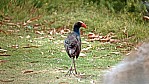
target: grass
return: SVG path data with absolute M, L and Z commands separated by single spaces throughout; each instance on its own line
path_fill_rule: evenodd
M 77 61 L 77 68 L 79 73 L 84 75 L 80 77 L 76 77 L 70 76 L 72 77 L 66 77 L 64 76 L 69 68 L 71 61 L 69 57 L 67 56 L 66 52 L 61 52 L 64 50 L 63 43 L 64 37 L 61 36 L 61 34 L 57 34 L 51 35 L 47 34 L 41 35 L 36 34 L 31 31 L 28 32 L 26 29 L 20 29 L 19 33 L 15 33 L 8 35 L 1 33 L 1 41 L 0 45 L 2 49 L 4 49 L 9 50 L 5 53 L 12 55 L 10 56 L 1 56 L 0 59 L 5 61 L 7 62 L 1 62 L 0 71 L 1 75 L 1 79 L 0 80 L 2 83 L 7 82 L 11 82 L 17 84 L 21 83 L 25 84 L 30 83 L 51 83 L 49 84 L 62 83 L 64 82 L 69 83 L 85 83 L 83 84 L 90 83 L 93 79 L 95 82 L 99 82 L 102 71 L 113 65 L 119 61 L 121 57 L 121 54 L 112 54 L 109 52 L 118 52 L 118 50 L 114 49 L 115 45 L 116 44 L 102 44 L 99 42 L 90 42 L 87 44 L 83 44 L 82 46 L 83 48 L 87 48 L 89 43 L 90 44 L 92 48 L 83 53 L 87 55 L 83 57 L 79 57 Z M 37 47 L 24 48 L 22 48 L 28 45 L 33 46 L 39 46 L 36 48 Z M 49 36 L 51 36 L 55 39 L 50 40 Z M 29 34 L 31 38 L 26 38 Z M 86 37 L 87 38 L 88 37 L 81 36 L 85 38 L 83 40 L 84 42 Z M 16 45 L 18 46 L 18 48 L 14 47 L 12 47 Z M 40 38 L 43 37 L 45 38 Z
M 11 56 L 0 56 L 0 75 L 1 73 L 0 83 L 4 83 L 9 82 L 15 84 L 29 84 L 27 83 L 40 84 L 77 84 L 75 83 L 84 84 L 89 84 L 94 81 L 96 83 L 101 83 L 101 76 L 103 75 L 103 71 L 114 65 L 120 61 L 123 57 L 124 52 L 130 51 L 134 46 L 128 44 L 135 44 L 147 38 L 149 34 L 148 23 L 142 20 L 142 13 L 110 13 L 107 9 L 103 8 L 98 9 L 97 5 L 90 3 L 85 3 L 81 0 L 79 0 L 79 3 L 75 3 L 74 1 L 67 2 L 63 0 L 57 4 L 54 2 L 50 2 L 56 5 L 49 4 L 51 5 L 44 4 L 41 8 L 34 8 L 29 1 L 26 7 L 22 6 L 11 5 L 7 11 L 8 12 L 0 12 L 3 17 L 0 18 L 0 21 L 4 23 L 3 25 L 0 25 L 0 48 L 7 50 L 6 54 L 8 54 Z M 49 33 L 53 29 L 60 29 L 67 28 L 71 29 L 73 24 L 79 20 L 83 20 L 87 24 L 88 28 L 86 29 L 81 29 L 85 33 L 81 36 L 84 43 L 82 45 L 82 50 L 91 46 L 89 50 L 85 51 L 81 51 L 87 56 L 80 56 L 77 60 L 77 67 L 78 71 L 81 75 L 77 77 L 71 76 L 64 76 L 70 67 L 71 61 L 70 59 L 64 50 L 63 41 L 67 34 L 62 34 L 58 33 L 50 34 Z M 117 37 L 116 38 L 121 40 L 129 37 L 131 38 L 127 42 L 113 43 L 103 43 L 98 41 L 90 42 L 86 42 L 87 37 L 89 32 L 93 32 L 101 35 L 105 35 L 110 32 L 114 32 Z M 13 24 L 26 22 L 30 19 L 37 17 L 38 15 L 41 18 L 36 19 L 29 23 L 25 26 L 22 25 L 18 26 L 12 26 L 6 23 L 13 23 Z M 8 22 L 5 22 L 5 15 L 12 19 Z M 40 24 L 41 26 L 34 28 L 34 24 Z M 48 6 L 53 8 L 45 10 Z M 42 32 L 45 34 L 40 34 L 36 32 Z M 124 30 L 126 31 L 127 35 L 124 34 Z M 12 12 L 15 8 L 16 12 Z M 118 46 L 123 46 L 119 49 Z M 58 5 L 63 2 L 64 4 Z M 41 4 L 40 2 L 37 4 Z

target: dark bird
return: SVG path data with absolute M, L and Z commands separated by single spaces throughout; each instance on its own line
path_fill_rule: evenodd
M 72 60 L 72 63 L 69 70 L 66 75 L 68 75 L 69 72 L 69 76 L 72 72 L 74 75 L 76 74 L 77 74 L 75 63 L 75 57 L 77 59 L 79 56 L 81 49 L 81 42 L 80 31 L 80 27 L 82 27 L 86 28 L 86 24 L 81 21 L 79 21 L 75 23 L 73 28 L 73 32 L 68 35 L 64 42 L 65 49 L 67 53 Z M 73 70 L 75 71 L 75 74 L 73 72 Z M 74 67 L 74 69 L 72 68 L 73 65 Z

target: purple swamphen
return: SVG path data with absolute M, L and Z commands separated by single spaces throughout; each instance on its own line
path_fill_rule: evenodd
M 73 28 L 73 32 L 68 35 L 64 42 L 65 49 L 67 53 L 72 60 L 72 63 L 69 70 L 66 75 L 70 74 L 69 75 L 72 73 L 75 75 L 76 73 L 77 74 L 76 68 L 75 65 L 75 57 L 77 59 L 79 56 L 81 49 L 81 42 L 80 31 L 80 27 L 82 27 L 86 28 L 87 27 L 86 24 L 81 21 L 79 21 L 75 23 Z M 75 74 L 73 72 L 73 70 L 75 71 Z M 74 67 L 74 69 L 72 68 L 73 65 Z

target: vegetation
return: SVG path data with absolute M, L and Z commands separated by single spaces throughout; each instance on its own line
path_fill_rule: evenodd
M 3 82 L 24 83 L 48 83 L 53 84 L 57 83 L 61 84 L 63 83 L 67 84 L 70 83 L 74 84 L 79 83 L 89 84 L 93 82 L 99 83 L 101 79 L 102 71 L 105 70 L 114 65 L 123 58 L 122 55 L 127 53 L 139 42 L 148 38 L 149 33 L 148 24 L 146 20 L 145 22 L 142 18 L 144 10 L 144 6 L 142 10 L 141 8 L 140 1 L 128 0 L 122 3 L 117 0 L 112 1 L 110 0 L 100 0 L 100 2 L 93 0 L 68 0 L 27 0 L 3 0 L 0 4 L 0 52 L 0 71 L 1 75 L 0 82 L 5 83 Z M 80 74 L 76 77 L 73 76 L 69 77 L 64 77 L 71 63 L 71 61 L 65 52 L 64 53 L 63 41 L 66 36 L 68 32 L 63 32 L 64 29 L 68 29 L 71 30 L 73 23 L 79 20 L 81 20 L 87 24 L 88 28 L 86 29 L 80 29 L 83 31 L 82 38 L 83 43 L 82 46 L 82 53 L 86 55 L 80 56 L 77 62 L 77 67 Z M 114 33 L 114 38 L 118 39 L 119 41 L 115 43 L 95 41 L 91 42 L 88 36 L 90 32 L 97 34 L 101 36 L 105 36 L 110 33 Z M 120 4 L 121 8 L 117 6 Z

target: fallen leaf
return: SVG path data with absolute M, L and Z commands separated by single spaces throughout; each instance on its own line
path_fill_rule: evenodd
M 16 33 L 17 33 L 21 30 L 7 30 L 7 33 L 11 34 Z
M 0 54 L 0 56 L 10 56 L 12 55 L 6 54 Z
M 37 29 L 42 25 L 40 24 L 34 24 L 33 27 L 35 30 L 39 30 Z
M 28 44 L 27 46 L 23 46 L 22 48 L 39 48 L 39 46 L 31 45 Z
M 4 63 L 8 61 L 6 60 L 0 60 L 0 63 Z
M 104 50 L 106 49 L 103 47 L 99 49 Z
M 149 17 L 147 16 L 143 16 L 144 21 L 145 20 L 149 20 Z
M 110 39 L 110 43 L 117 43 L 121 41 L 117 39 Z
M 109 42 L 111 38 L 117 38 L 116 37 L 115 35 L 114 37 L 115 34 L 111 32 L 109 33 L 108 34 L 104 36 L 98 35 L 100 34 L 90 33 L 88 35 L 88 41 L 91 42 L 96 41 L 105 42 Z M 112 39 L 111 42 L 112 43 L 113 41 L 113 43 L 118 41 L 119 40 L 114 40 Z
M 37 27 L 41 26 L 41 24 L 34 24 L 33 27 Z
M 85 57 L 86 55 L 84 53 L 80 53 L 79 57 L 80 56 L 81 57 Z
M 14 23 L 7 23 L 7 25 L 12 26 L 16 26 L 16 24 Z
M 60 32 L 60 34 L 65 34 L 70 33 L 70 29 L 62 29 Z
M 7 33 L 5 31 L 0 29 L 0 34 L 1 32 L 5 34 Z
M 4 53 L 8 51 L 4 49 L 0 49 L 0 53 Z
M 27 34 L 26 38 L 30 38 L 32 36 L 28 35 Z
M 12 34 L 16 31 L 13 30 L 7 30 L 7 33 Z
M 40 61 L 32 61 L 29 63 L 38 63 Z
M 12 19 L 9 17 L 4 17 L 3 23 L 4 22 L 10 22 Z
M 29 47 L 35 48 L 39 48 L 39 46 L 32 45 L 32 46 Z
M 0 21 L 0 25 L 3 25 L 3 23 L 4 22 Z
M 110 52 L 110 54 L 116 54 L 116 55 L 121 53 L 119 52 Z
M 19 36 L 19 38 L 22 38 L 20 39 L 25 38 L 23 36 Z
M 88 35 L 88 39 L 93 39 L 97 36 L 93 33 L 89 33 Z
M 82 44 L 88 44 L 90 43 L 86 41 L 82 41 Z
M 95 39 L 88 39 L 87 42 L 91 42 L 95 41 Z
M 25 22 L 24 21 L 23 26 L 26 26 L 28 24 Z
M 41 35 L 46 34 L 42 31 L 35 31 L 36 34 L 40 34 Z
M 110 38 L 106 38 L 104 39 L 100 39 L 100 42 L 109 42 L 110 40 Z
M 33 72 L 33 70 L 27 70 L 22 72 L 24 73 L 22 74 L 31 73 Z
M 44 70 L 36 71 L 31 70 L 27 70 L 22 72 L 24 73 L 22 74 L 35 74 L 48 72 L 48 70 Z
M 48 34 L 52 35 L 56 34 L 56 30 L 54 29 L 51 30 L 50 31 L 49 29 Z
M 0 80 L 2 82 L 13 82 L 15 80 L 11 79 L 7 79 L 9 80 Z
M 19 45 L 12 45 L 11 48 L 19 48 Z
M 115 47 L 117 48 L 122 48 L 126 47 L 122 45 L 118 45 L 118 46 Z
M 36 16 L 38 17 L 34 17 L 26 21 L 28 23 L 30 23 L 34 21 L 34 20 L 38 20 L 41 16 Z
M 100 41 L 100 38 L 94 38 L 95 41 Z

